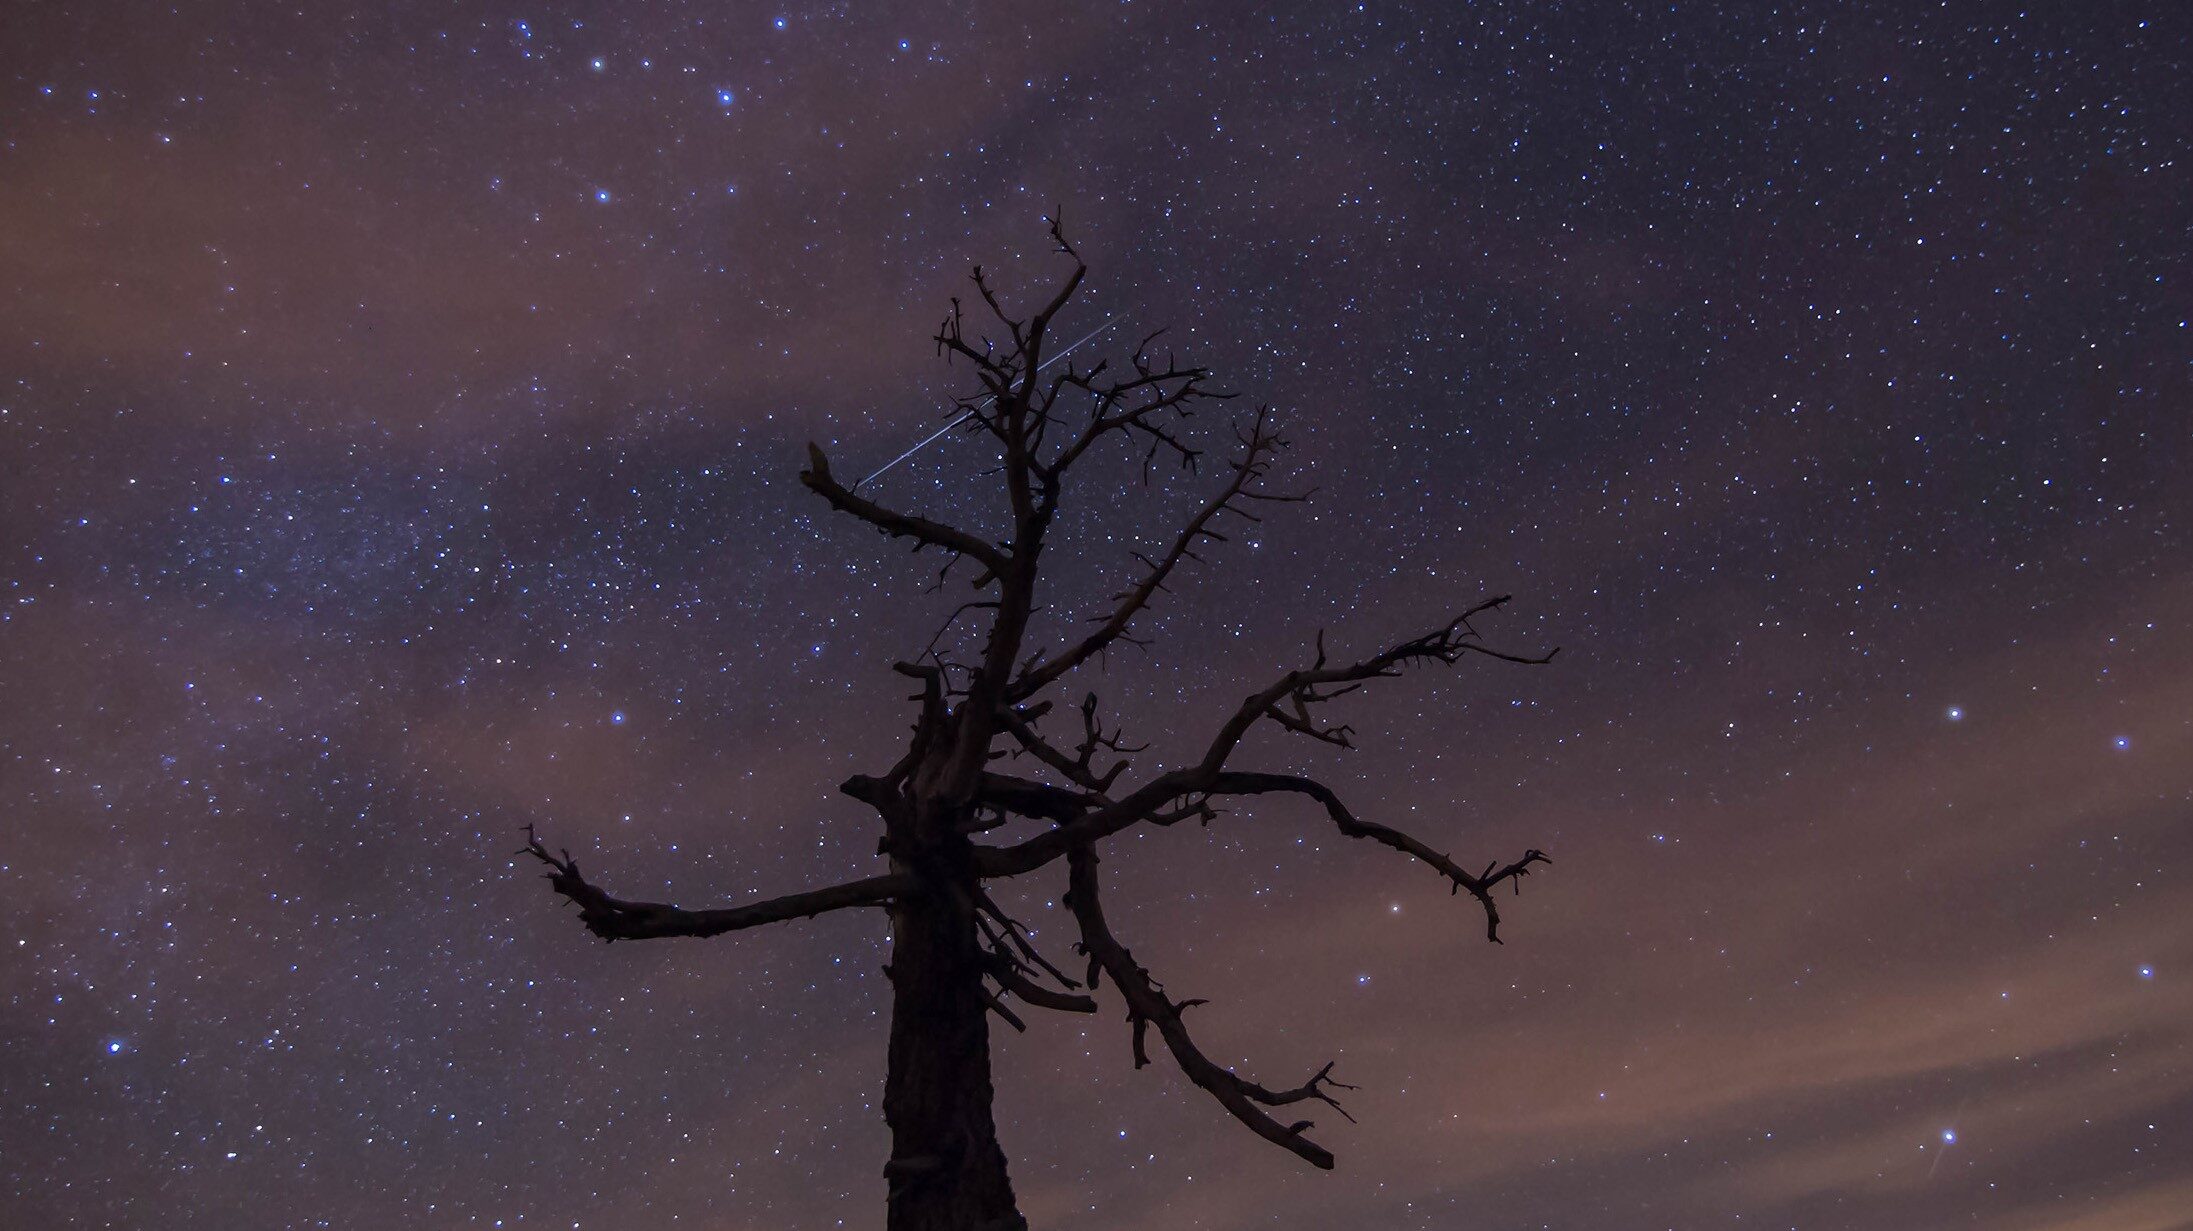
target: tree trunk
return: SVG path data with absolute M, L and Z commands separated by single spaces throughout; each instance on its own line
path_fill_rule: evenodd
M 1018 1211 L 994 1127 L 986 999 L 973 901 L 960 887 L 960 866 L 930 878 L 931 889 L 905 897 L 892 906 L 893 948 L 889 971 L 894 990 L 884 1110 L 892 1135 L 892 1156 L 884 1171 L 889 1185 L 887 1231 L 1025 1231 L 1026 1223 Z

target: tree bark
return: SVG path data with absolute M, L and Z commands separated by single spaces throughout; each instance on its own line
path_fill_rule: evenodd
M 891 909 L 893 1007 L 884 1108 L 894 1145 L 884 1172 L 889 1186 L 887 1231 L 1024 1231 L 1027 1225 L 1016 1205 L 993 1120 L 986 992 L 977 926 L 971 851 L 963 840 L 905 869 L 920 878 L 921 890 L 898 898 Z

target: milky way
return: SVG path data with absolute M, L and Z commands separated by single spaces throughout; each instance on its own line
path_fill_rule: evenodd
M 1040 221 L 1055 206 L 1093 270 L 1067 331 L 1119 319 L 1091 356 L 1149 330 L 1286 425 L 1288 481 L 1319 493 L 1210 551 L 1137 626 L 1154 644 L 1079 673 L 1161 767 L 1315 639 L 1363 650 L 1424 630 L 1486 594 L 1517 596 L 1487 634 L 1558 661 L 1416 674 L 1345 703 L 1360 751 L 1259 737 L 1263 763 L 1308 769 L 1467 864 L 1543 847 L 1556 861 L 1503 903 L 1505 946 L 1426 871 L 1281 802 L 1114 842 L 1112 920 L 1222 1061 L 1281 1085 L 1336 1059 L 1358 1126 L 1319 1115 L 1330 1175 L 1247 1134 L 1165 1063 L 1134 1071 L 1119 1003 L 998 1034 L 1000 1136 L 1038 1228 L 2174 1228 L 2193 1210 L 2193 634 L 2191 28 L 2180 5 L 924 5 L 898 12 L 721 5 L 270 7 L 15 5 L 0 60 L 0 1224 L 114 1228 L 880 1227 L 886 937 L 874 911 L 706 940 L 600 945 L 511 853 L 529 820 L 627 897 L 738 901 L 876 871 L 874 818 L 834 784 L 895 759 L 911 716 L 889 662 L 916 651 L 964 592 L 798 487 L 806 440 L 861 475 L 935 429 L 967 385 L 928 339 L 977 261 L 1017 299 L 1061 273 Z M 1124 460 L 1077 492 L 1049 561 L 1054 631 L 1100 604 L 1196 495 L 1188 476 L 1145 489 Z M 876 482 L 877 498 L 981 527 L 997 520 L 980 448 L 948 436 Z M 1018 909 L 1063 947 L 1058 884 L 1035 877 Z

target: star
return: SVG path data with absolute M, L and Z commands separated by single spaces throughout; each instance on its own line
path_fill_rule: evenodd
M 579 0 L 533 16 L 456 0 L 433 20 L 258 21 L 239 0 L 200 0 L 143 23 L 52 18 L 9 24 L 0 325 L 0 890 L 17 909 L 0 955 L 32 1080 L 7 1077 L 0 1172 L 56 1228 L 122 1221 L 168 1201 L 247 1210 L 239 1231 L 304 1224 L 879 1226 L 892 911 L 605 951 L 506 851 L 529 819 L 617 894 L 730 906 L 887 870 L 876 819 L 837 785 L 903 756 L 919 689 L 891 669 L 993 584 L 851 526 L 796 481 L 808 437 L 864 475 L 943 425 L 970 372 L 930 340 L 956 294 L 975 334 L 1002 341 L 966 271 L 981 261 L 1009 309 L 1059 270 L 1041 218 L 1055 204 L 1092 268 L 1047 351 L 1116 318 L 1072 363 L 1197 363 L 1234 393 L 1186 466 L 1124 450 L 1062 496 L 1024 655 L 1077 636 L 1225 476 L 1236 413 L 1270 402 L 1289 441 L 1270 486 L 1315 497 L 1217 516 L 1120 647 L 1065 679 L 1039 729 L 1074 768 L 1084 694 L 1134 754 L 1122 793 L 1188 763 L 1251 686 L 1512 592 L 1482 648 L 1567 650 L 1544 668 L 1415 664 L 1334 703 L 1362 735 L 1346 754 L 1260 719 L 1235 768 L 1326 775 L 1352 813 L 1476 874 L 1539 844 L 1561 862 L 1498 890 L 1501 948 L 1409 853 L 1343 834 L 1307 800 L 1218 799 L 1215 818 L 1105 840 L 1111 920 L 1217 1061 L 1280 1091 L 1337 1055 L 1359 1126 L 1310 1101 L 1269 1112 L 1331 1136 L 1339 1174 L 1302 1179 L 1182 1080 L 1154 1024 L 1139 1074 L 1116 987 L 1095 988 L 1098 1013 L 990 1021 L 1012 1175 L 1057 1218 L 1100 1231 L 1170 1207 L 1212 1224 L 1303 1231 L 1367 1200 L 1395 1226 L 1600 1225 L 1616 1201 L 1665 1225 L 2042 1226 L 2168 1210 L 2193 1168 L 2139 1112 L 2176 1082 L 2192 1039 L 2160 974 L 2193 911 L 2174 738 L 2193 699 L 2193 627 L 2164 617 L 2193 586 L 2193 525 L 2176 471 L 2186 345 L 2181 34 L 2116 6 L 1851 5 L 1782 20 L 1763 6 L 1626 5 L 1600 29 L 1553 5 L 1350 4 L 1026 6 L 975 21 L 949 7 L 704 10 Z M 984 433 L 951 431 L 861 492 L 881 505 L 995 536 L 1007 511 Z M 1869 1160 L 1884 1122 L 1985 1108 L 1982 1146 L 1922 1183 L 1963 1131 L 1938 1121 L 1898 1172 L 1753 1168 L 1733 1197 L 1722 1172 L 1750 1148 Z M 1010 902 L 1084 990 L 1063 866 Z M 976 607 L 933 646 L 958 705 L 986 622 Z M 1911 1068 L 1900 1021 L 1957 1041 L 1941 1073 Z M 1056 784 L 1066 770 L 1022 747 L 983 770 Z M 1653 1114 L 1616 1116 L 1611 1089 L 1650 1065 Z M 2133 985 L 2081 998 L 2097 953 L 2133 963 Z M 969 840 L 1008 847 L 1059 822 L 1014 815 Z M 1133 1114 L 1132 1152 L 1088 1148 Z M 1512 1149 L 1469 1148 L 1495 1119 Z

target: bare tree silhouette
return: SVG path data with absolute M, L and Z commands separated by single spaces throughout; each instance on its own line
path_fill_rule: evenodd
M 1258 507 L 1307 499 L 1264 485 L 1281 440 L 1265 407 L 1239 417 L 1225 479 L 1157 556 L 1137 554 L 1138 570 L 1079 639 L 1055 649 L 1026 646 L 1043 552 L 1071 470 L 1102 446 L 1123 441 L 1141 454 L 1145 481 L 1160 458 L 1195 466 L 1200 454 L 1188 429 L 1195 412 L 1232 395 L 1212 390 L 1207 369 L 1152 357 L 1155 333 L 1138 345 L 1123 371 L 1106 362 L 1045 372 L 1052 322 L 1081 289 L 1088 269 L 1052 218 L 1049 235 L 1074 266 L 1038 312 L 1015 318 L 979 266 L 972 281 L 1003 339 L 971 338 L 957 297 L 934 339 L 941 354 L 972 366 L 981 388 L 961 401 L 967 431 L 990 436 L 1003 455 L 998 478 L 1010 510 L 1011 535 L 1002 542 L 874 502 L 841 482 L 815 445 L 800 481 L 838 511 L 947 557 L 937 583 L 966 561 L 980 596 L 953 614 L 988 617 L 979 661 L 961 664 L 932 647 L 894 670 L 919 684 L 913 734 L 901 758 L 880 776 L 854 775 L 840 789 L 879 813 L 887 873 L 736 907 L 697 909 L 617 898 L 585 879 L 569 852 L 552 853 L 528 828 L 524 851 L 546 864 L 553 889 L 578 907 L 584 926 L 606 941 L 708 936 L 853 907 L 882 907 L 890 914 L 892 1007 L 884 1113 L 893 1141 L 886 1172 L 890 1231 L 1003 1231 L 1023 1227 L 993 1123 L 988 1016 L 1025 1030 L 1017 1005 L 1092 1014 L 1100 982 L 1108 978 L 1126 1003 L 1135 1066 L 1148 1064 L 1151 1027 L 1187 1077 L 1256 1134 L 1324 1169 L 1334 1156 L 1304 1135 L 1313 1122 L 1277 1118 L 1292 1105 L 1319 1102 L 1340 1110 L 1330 1063 L 1293 1088 L 1272 1090 L 1208 1058 L 1188 1031 L 1182 1013 L 1202 1000 L 1175 1000 L 1136 960 L 1107 920 L 1100 892 L 1099 847 L 1126 829 L 1215 818 L 1218 800 L 1296 794 L 1320 806 L 1341 835 L 1368 839 L 1422 861 L 1482 907 L 1488 940 L 1500 941 L 1493 890 L 1548 860 L 1539 850 L 1473 871 L 1416 837 L 1355 815 L 1329 786 L 1308 776 L 1235 768 L 1234 754 L 1260 722 L 1339 747 L 1353 746 L 1351 728 L 1322 718 L 1328 702 L 1414 665 L 1453 665 L 1470 654 L 1535 665 L 1553 658 L 1505 653 L 1484 643 L 1472 623 L 1507 600 L 1483 600 L 1434 630 L 1350 662 L 1329 657 L 1321 634 L 1309 662 L 1260 687 L 1225 716 L 1198 755 L 1127 788 L 1130 748 L 1101 721 L 1094 693 L 1072 708 L 1080 729 L 1061 740 L 1045 727 L 1056 705 L 1043 694 L 1117 644 L 1141 644 L 1130 626 L 1204 543 L 1226 539 L 1221 518 L 1258 521 Z M 1047 958 L 985 888 L 986 882 L 1040 872 L 1063 860 L 1086 969 L 1078 980 Z M 975 840 L 1019 817 L 1048 825 L 1032 836 L 1002 846 Z M 998 772 L 1000 763 L 1024 759 L 1040 767 L 1036 778 Z

